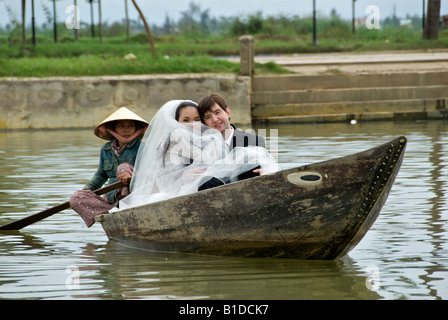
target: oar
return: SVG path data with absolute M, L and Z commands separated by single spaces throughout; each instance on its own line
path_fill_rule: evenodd
M 48 217 L 63 210 L 67 209 L 71 206 L 69 201 L 37 213 L 26 217 L 16 221 L 0 226 L 0 230 L 18 230 Z M 125 185 L 120 181 L 115 183 L 114 183 L 100 189 L 94 191 L 97 195 L 101 195 L 119 188 Z

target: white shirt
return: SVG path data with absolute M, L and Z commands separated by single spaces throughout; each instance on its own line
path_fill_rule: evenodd
M 225 142 L 228 148 L 230 149 L 232 143 L 232 139 L 233 137 L 234 131 L 233 127 L 229 127 L 231 128 L 231 133 L 228 138 L 227 138 Z M 228 130 L 230 129 L 226 129 L 226 133 Z

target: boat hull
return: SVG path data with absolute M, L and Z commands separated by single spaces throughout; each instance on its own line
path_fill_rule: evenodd
M 375 221 L 390 191 L 403 159 L 406 142 L 406 137 L 398 137 L 390 142 L 363 152 L 340 158 L 290 169 L 218 187 L 193 194 L 103 215 L 97 217 L 109 238 L 133 246 L 152 250 L 227 256 L 270 257 L 305 259 L 335 259 L 346 254 L 359 242 Z

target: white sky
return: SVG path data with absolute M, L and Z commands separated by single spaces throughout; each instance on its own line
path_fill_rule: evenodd
M 261 10 L 264 16 L 281 14 L 307 16 L 312 14 L 313 0 L 202 0 L 193 1 L 200 6 L 202 10 L 210 9 L 209 14 L 214 17 L 253 14 Z M 377 5 L 380 10 L 380 18 L 391 16 L 395 5 L 397 17 L 403 18 L 408 14 L 422 16 L 423 0 L 356 0 L 356 17 L 360 18 L 366 16 L 365 9 L 370 5 Z M 186 11 L 191 0 L 136 0 L 148 20 L 152 24 L 162 25 L 165 20 L 166 15 L 177 21 L 182 11 Z M 317 11 L 328 16 L 333 7 L 344 19 L 351 19 L 352 13 L 352 0 L 316 0 Z M 124 18 L 124 0 L 102 0 L 102 19 L 109 22 L 118 21 Z M 20 22 L 20 0 L 0 0 L 0 25 L 6 25 L 10 19 L 6 10 L 6 3 L 13 11 L 16 17 Z M 43 11 L 43 4 L 52 10 L 52 0 L 34 0 L 35 8 L 36 23 L 40 25 L 46 20 Z M 63 22 L 69 17 L 69 13 L 64 13 L 67 6 L 73 5 L 73 0 L 57 0 L 57 20 Z M 90 23 L 90 6 L 86 0 L 77 0 L 81 21 Z M 138 14 L 130 0 L 128 0 L 129 15 L 131 19 L 137 19 Z M 441 0 L 441 15 L 448 14 L 448 0 Z M 31 0 L 27 0 L 26 20 L 31 22 Z M 97 3 L 95 3 L 94 12 L 96 23 L 98 20 L 98 12 Z

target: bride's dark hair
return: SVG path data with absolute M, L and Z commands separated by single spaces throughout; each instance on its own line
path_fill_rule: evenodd
M 197 108 L 198 108 L 198 106 L 195 102 L 191 101 L 184 101 L 186 102 L 182 102 L 177 108 L 175 112 L 175 120 L 178 121 L 180 116 L 180 111 L 184 108 L 190 106 Z

